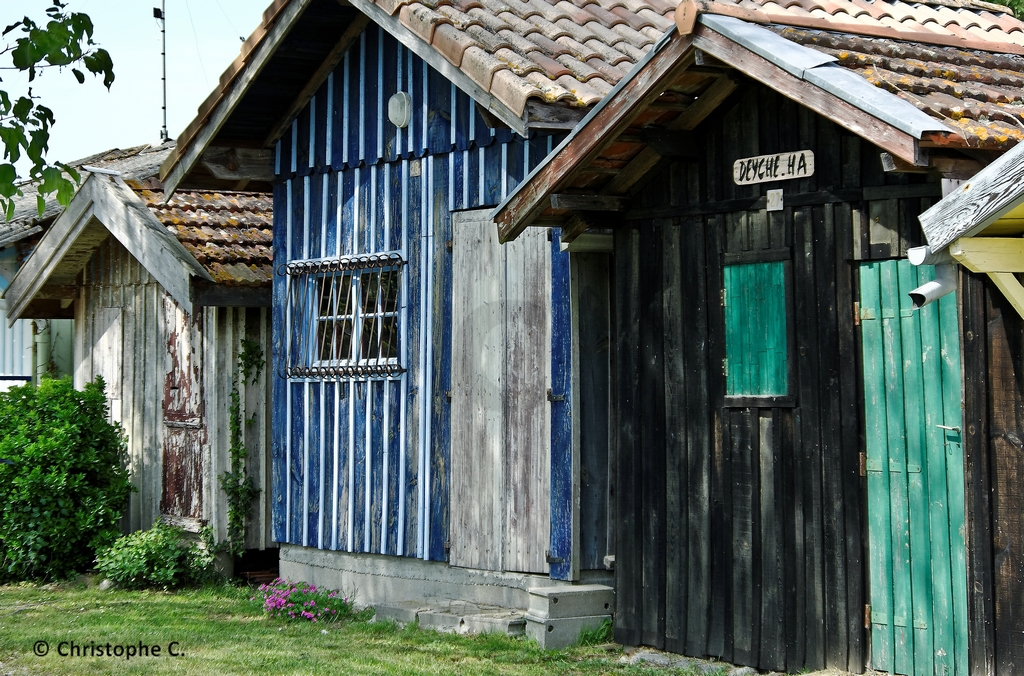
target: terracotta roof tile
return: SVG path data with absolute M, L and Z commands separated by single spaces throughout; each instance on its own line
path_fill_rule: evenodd
M 135 192 L 157 218 L 185 247 L 218 283 L 249 286 L 269 284 L 272 278 L 272 196 L 260 193 L 226 192 L 211 193 L 178 191 L 167 204 L 163 202 L 164 192 L 136 187 Z
M 595 39 L 586 41 L 585 45 L 601 56 L 603 60 L 614 66 L 619 64 L 625 62 L 624 67 L 628 70 L 632 65 L 632 61 L 629 56 Z
M 612 30 L 622 35 L 629 44 L 638 49 L 643 49 L 654 44 L 654 39 L 649 37 L 638 31 L 624 25 L 616 25 Z
M 471 28 L 481 26 L 482 22 L 477 18 L 465 13 L 454 7 L 450 6 L 446 6 L 437 9 L 437 12 L 449 19 L 454 27 L 461 31 L 467 31 Z
M 544 68 L 537 62 L 528 56 L 524 56 L 510 49 L 501 49 L 495 52 L 495 57 L 508 66 L 514 74 L 520 77 L 524 77 L 531 72 L 544 72 Z
M 495 34 L 504 29 L 509 29 L 509 24 L 497 16 L 484 9 L 476 6 L 468 11 L 467 15 L 480 22 L 480 25 L 489 31 Z
M 558 58 L 558 62 L 568 68 L 572 75 L 583 82 L 602 77 L 602 73 L 576 58 L 568 55 L 563 55 Z
M 557 41 L 569 50 L 571 57 L 583 61 L 600 56 L 598 52 L 570 37 L 562 37 Z

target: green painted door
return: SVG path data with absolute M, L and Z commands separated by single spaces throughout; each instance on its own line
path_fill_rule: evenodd
M 869 536 L 871 659 L 872 668 L 893 673 L 919 676 L 967 674 L 966 572 L 964 530 L 964 474 L 961 441 L 961 400 L 958 320 L 954 293 L 918 311 L 912 311 L 908 292 L 935 276 L 931 266 L 916 267 L 905 260 L 864 263 L 860 268 L 861 312 Z

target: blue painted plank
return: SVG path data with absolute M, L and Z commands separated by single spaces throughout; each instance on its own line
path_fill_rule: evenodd
M 466 208 L 478 208 L 482 203 L 482 192 L 479 178 L 481 169 L 481 165 L 483 149 L 474 147 L 467 152 L 463 167 L 465 175 L 464 179 L 468 186 L 469 199 Z
M 318 175 L 313 175 L 306 178 L 304 182 L 304 188 L 309 193 L 304 197 L 305 206 L 308 210 L 307 224 L 308 250 L 308 258 L 320 258 L 322 254 L 323 230 L 323 206 L 322 202 L 323 192 L 322 176 Z
M 505 145 L 505 171 L 506 175 L 503 190 L 502 199 L 514 190 L 516 186 L 524 177 L 524 151 L 525 141 L 518 136 Z
M 291 205 L 292 228 L 290 246 L 290 260 L 303 259 L 305 247 L 305 230 L 304 226 L 305 210 L 304 178 L 298 177 L 291 181 Z
M 278 142 L 277 153 L 275 159 L 275 173 L 279 178 L 284 179 L 290 177 L 293 172 L 291 167 L 292 145 L 292 137 L 291 130 L 287 130 Z M 275 204 L 277 199 L 275 195 Z
M 572 572 L 572 488 L 573 480 L 571 412 L 573 407 L 571 381 L 571 355 L 570 276 L 569 253 L 560 251 L 560 229 L 552 229 L 551 253 L 552 257 L 551 388 L 553 393 L 564 396 L 564 401 L 553 401 L 551 406 L 550 545 L 551 556 L 563 562 L 550 564 L 550 576 L 555 579 L 570 580 Z
M 288 541 L 293 544 L 301 544 L 303 531 L 303 491 L 304 485 L 303 446 L 305 420 L 302 414 L 304 401 L 304 383 L 291 381 L 289 385 L 292 409 L 289 413 L 292 419 L 291 436 L 292 451 L 289 472 L 290 494 L 290 521 L 289 525 L 290 535 Z
M 383 427 L 383 381 L 377 380 L 369 382 L 369 387 L 372 391 L 369 467 L 371 472 L 370 521 L 370 551 L 376 553 L 383 553 L 381 539 L 381 528 L 383 509 L 383 482 L 385 469 L 383 460 L 385 431 Z
M 322 535 L 321 548 L 326 549 L 334 549 L 336 491 L 337 485 L 334 479 L 336 463 L 335 459 L 337 448 L 336 429 L 337 431 L 336 406 L 336 382 L 324 382 L 322 393 L 324 416 L 321 432 L 324 440 L 321 464 L 323 480 L 322 485 L 323 496 L 321 512 Z
M 326 221 L 325 229 L 326 233 L 325 248 L 328 256 L 338 255 L 340 227 L 338 204 L 338 184 L 339 174 L 335 172 L 327 172 L 327 184 L 325 213 Z
M 352 521 L 352 512 L 349 507 L 350 491 L 350 475 L 354 473 L 352 459 L 354 455 L 354 446 L 351 441 L 350 405 L 353 399 L 350 392 L 353 385 L 349 382 L 341 382 L 339 390 L 338 435 L 339 443 L 338 466 L 337 510 L 338 516 L 338 546 L 340 550 L 351 551 L 349 544 L 349 532 Z
M 471 120 L 470 101 L 470 97 L 460 90 L 457 90 L 455 101 L 455 116 L 453 121 L 455 129 L 454 140 L 454 148 L 459 151 L 464 151 L 470 148 L 471 144 L 470 129 Z
M 398 74 L 398 58 L 399 44 L 387 33 L 381 43 L 382 67 L 381 65 L 382 76 L 378 95 L 383 103 L 383 127 L 384 133 L 382 141 L 383 147 L 382 159 L 388 162 L 392 162 L 398 158 L 398 128 L 388 120 L 387 109 L 389 100 L 398 90 L 397 78 Z
M 435 70 L 429 68 L 428 83 L 429 96 L 428 107 L 427 151 L 431 154 L 441 154 L 449 152 L 452 148 L 451 129 L 451 95 L 452 83 Z
M 404 500 L 404 487 L 400 480 L 401 444 L 402 433 L 401 418 L 401 392 L 404 384 L 399 380 L 393 380 L 386 383 L 389 391 L 388 404 L 388 421 L 386 442 L 388 451 L 387 476 L 389 477 L 386 501 L 387 506 L 385 554 L 397 554 L 399 533 L 398 527 L 399 505 Z
M 433 180 L 432 208 L 434 223 L 433 252 L 434 280 L 433 296 L 434 328 L 432 351 L 432 392 L 431 505 L 430 559 L 443 561 L 448 558 L 443 544 L 448 541 L 450 442 L 451 433 L 450 406 L 446 393 L 451 390 L 452 290 L 452 259 L 445 242 L 452 240 L 451 215 L 447 207 L 447 163 L 437 159 L 432 162 Z
M 352 500 L 354 508 L 351 517 L 354 531 L 353 550 L 359 552 L 364 551 L 365 542 L 364 533 L 367 516 L 365 507 L 366 491 L 367 451 L 365 442 L 366 434 L 366 409 L 368 394 L 366 381 L 360 381 L 355 384 L 355 397 L 353 401 L 354 415 L 354 443 L 353 447 L 354 481 L 352 488 Z
M 388 210 L 388 217 L 390 224 L 390 240 L 387 247 L 393 251 L 402 249 L 403 218 L 402 217 L 404 209 L 402 198 L 403 185 L 402 176 L 402 162 L 397 162 L 387 165 L 389 188 L 389 197 L 386 201 L 386 206 Z
M 296 170 L 299 175 L 308 175 L 310 171 L 309 138 L 310 138 L 310 118 L 311 108 L 307 105 L 296 119 L 297 133 L 293 150 L 296 160 Z
M 271 470 L 272 539 L 276 542 L 285 541 L 285 498 L 287 471 L 285 453 L 288 412 L 286 408 L 286 392 L 287 382 L 283 375 L 282 367 L 285 357 L 283 341 L 284 327 L 284 310 L 286 306 L 286 277 L 275 273 L 272 284 L 273 303 L 272 310 L 272 366 L 269 370 L 269 375 L 272 379 Z M 285 209 L 277 209 L 274 213 L 273 242 L 275 271 L 283 263 L 286 249 L 285 234 Z M 276 182 L 273 187 L 275 204 L 285 204 L 285 184 Z
M 315 124 L 314 138 L 315 142 L 312 165 L 315 172 L 319 173 L 327 167 L 327 128 L 329 111 L 328 104 L 328 84 L 326 79 L 316 92 L 314 98 L 316 105 L 314 118 Z
M 342 208 L 342 226 L 340 235 L 341 239 L 341 255 L 350 255 L 355 253 L 354 232 L 352 225 L 355 220 L 356 201 L 354 197 L 356 188 L 356 172 L 348 169 L 339 175 L 340 191 L 340 197 Z
M 308 390 L 309 396 L 307 424 L 308 428 L 308 463 L 306 467 L 306 486 L 307 492 L 305 514 L 307 533 L 305 540 L 307 546 L 317 547 L 319 541 L 320 499 L 321 433 L 321 427 L 320 410 L 322 383 L 310 383 Z
M 502 152 L 502 145 L 495 143 L 486 147 L 482 164 L 484 175 L 484 184 L 482 200 L 480 206 L 495 206 L 500 203 L 503 179 Z
M 453 210 L 466 209 L 466 196 L 468 184 L 466 181 L 466 153 L 462 151 L 456 151 L 451 154 L 452 164 L 452 188 L 451 190 L 452 198 L 451 202 Z

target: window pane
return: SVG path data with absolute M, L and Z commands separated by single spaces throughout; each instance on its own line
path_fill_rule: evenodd
M 788 356 L 786 336 L 786 307 L 784 262 L 771 262 L 724 266 L 726 346 L 727 395 L 788 395 Z

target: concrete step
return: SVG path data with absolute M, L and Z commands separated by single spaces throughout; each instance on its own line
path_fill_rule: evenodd
M 542 649 L 553 650 L 561 649 L 577 643 L 582 631 L 597 629 L 607 620 L 611 620 L 611 615 L 586 616 L 554 619 L 550 618 L 543 619 L 526 614 L 526 632 L 529 637 L 535 639 Z
M 445 632 L 465 634 L 490 633 L 503 633 L 513 637 L 525 635 L 526 625 L 523 612 L 465 602 L 451 601 L 444 601 L 436 603 L 411 602 L 391 604 L 382 604 L 375 607 L 375 621 L 384 620 L 393 620 L 403 624 L 418 620 L 420 627 Z
M 534 587 L 529 589 L 529 605 L 527 614 L 539 620 L 605 616 L 611 616 L 614 610 L 614 588 L 602 585 L 570 585 L 568 586 Z

